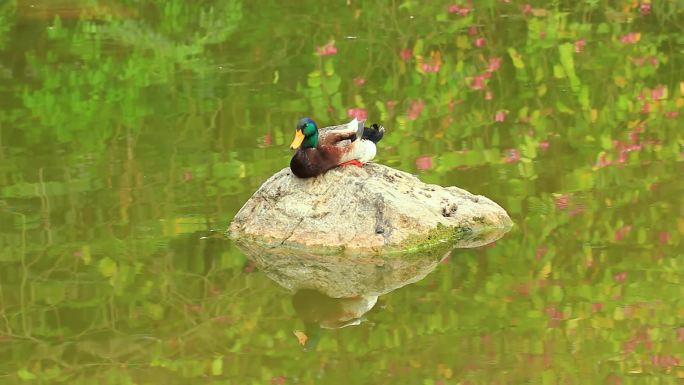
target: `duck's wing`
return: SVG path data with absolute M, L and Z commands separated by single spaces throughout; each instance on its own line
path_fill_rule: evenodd
M 350 131 L 355 132 L 360 135 L 363 131 L 365 120 L 359 120 L 355 117 L 353 120 L 347 123 L 332 126 L 324 127 L 319 129 L 319 135 L 324 135 L 336 131 L 340 131 L 345 132 Z
M 345 145 L 350 143 L 344 140 L 356 140 L 362 137 L 364 132 L 364 124 L 365 120 L 360 121 L 355 118 L 348 123 L 334 126 L 326 127 L 319 129 L 319 142 L 324 145 L 331 145 L 336 144 Z
M 334 143 L 338 142 L 331 137 L 326 141 L 323 137 L 329 134 L 338 134 L 342 133 L 355 132 L 357 139 L 366 139 L 376 143 L 380 141 L 384 135 L 385 129 L 384 127 L 376 123 L 373 124 L 369 127 L 365 127 L 365 120 L 360 121 L 355 118 L 351 122 L 344 124 L 322 128 L 319 132 L 321 136 L 321 140 L 327 143 Z M 348 142 L 341 144 L 350 144 Z
M 352 121 L 347 124 L 347 130 L 354 132 L 355 132 L 357 138 L 361 138 L 363 136 L 364 132 L 364 128 L 365 120 L 359 120 L 355 117 Z

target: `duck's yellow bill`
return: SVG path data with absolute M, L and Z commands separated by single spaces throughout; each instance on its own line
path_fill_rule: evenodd
M 296 131 L 294 139 L 290 147 L 292 149 L 296 149 L 300 147 L 302 142 L 305 138 L 305 136 L 302 132 L 302 131 L 298 129 Z

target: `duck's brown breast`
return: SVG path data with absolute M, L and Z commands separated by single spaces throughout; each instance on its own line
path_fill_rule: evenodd
M 297 150 L 291 160 L 290 167 L 294 175 L 301 178 L 310 178 L 321 174 L 338 165 L 340 156 L 340 149 L 335 146 L 325 146 L 320 148 L 310 148 Z

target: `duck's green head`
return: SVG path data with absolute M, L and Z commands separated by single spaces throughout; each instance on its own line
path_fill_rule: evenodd
M 318 129 L 315 122 L 311 119 L 307 117 L 299 120 L 296 128 L 295 137 L 290 147 L 293 149 L 298 149 L 299 147 L 306 148 L 313 148 L 317 146 L 318 142 Z

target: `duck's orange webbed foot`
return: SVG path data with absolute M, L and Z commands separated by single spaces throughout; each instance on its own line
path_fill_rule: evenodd
M 360 167 L 364 166 L 362 165 L 364 164 L 359 161 L 360 160 L 355 159 L 348 161 L 339 164 L 339 166 L 351 165 L 354 165 Z

